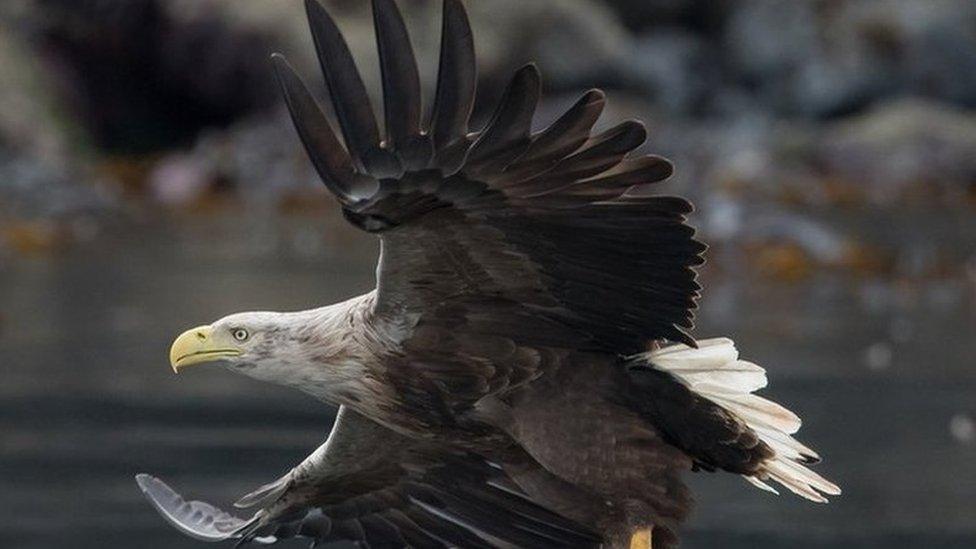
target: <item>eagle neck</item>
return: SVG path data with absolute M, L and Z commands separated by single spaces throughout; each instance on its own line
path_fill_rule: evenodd
M 261 360 L 252 367 L 244 366 L 243 373 L 267 381 L 295 388 L 335 405 L 349 405 L 354 409 L 359 409 L 362 403 L 380 397 L 384 391 L 375 374 L 377 346 L 381 344 L 372 328 L 370 318 L 374 296 L 371 292 L 343 302 L 311 310 L 278 314 L 276 335 L 268 343 L 268 349 Z

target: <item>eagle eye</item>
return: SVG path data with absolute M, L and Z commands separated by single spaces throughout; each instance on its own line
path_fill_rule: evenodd
M 249 333 L 244 328 L 238 328 L 233 330 L 232 334 L 234 338 L 238 341 L 244 341 L 248 339 Z

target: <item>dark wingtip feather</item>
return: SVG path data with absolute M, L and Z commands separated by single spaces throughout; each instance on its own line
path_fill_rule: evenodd
M 402 146 L 407 139 L 418 134 L 420 130 L 421 90 L 419 75 L 415 57 L 406 27 L 401 14 L 393 0 L 372 0 L 374 22 L 381 69 L 384 95 L 384 110 L 388 142 L 396 149 Z
M 508 178 L 512 186 L 543 173 L 585 144 L 589 138 L 592 128 L 600 116 L 605 105 L 605 95 L 601 90 L 593 89 L 583 94 L 569 109 L 543 131 L 535 135 L 531 144 L 522 155 L 506 168 Z
M 372 194 L 375 183 L 355 173 L 351 159 L 336 136 L 324 114 L 302 80 L 287 61 L 281 54 L 275 53 L 271 57 L 276 78 L 281 88 L 292 119 L 301 140 L 313 164 L 327 188 L 345 205 Z
M 602 89 L 596 88 L 592 88 L 585 92 L 581 100 L 588 103 L 605 102 L 606 98 L 606 94 Z
M 513 80 L 517 82 L 525 81 L 524 87 L 533 89 L 537 93 L 541 92 L 541 73 L 536 62 L 528 62 L 517 70 L 514 75 Z
M 392 149 L 398 160 L 394 168 L 417 171 L 427 167 L 433 155 L 433 143 L 429 136 L 421 132 L 422 97 L 420 78 L 412 45 L 401 13 L 393 0 L 372 0 L 373 14 L 382 77 L 387 148 Z
M 376 121 L 367 92 L 347 44 L 333 19 L 319 0 L 306 0 L 305 4 L 309 25 L 321 67 L 327 83 L 335 112 L 342 130 L 349 151 L 357 165 L 369 173 L 373 173 L 366 161 L 371 154 L 375 158 L 375 150 L 379 148 L 379 133 Z
M 671 177 L 674 172 L 674 165 L 669 159 L 656 155 L 645 155 L 637 159 L 635 163 L 640 168 L 639 173 L 635 170 L 633 173 L 637 178 L 635 184 L 645 184 L 661 182 Z
M 602 89 L 594 88 L 585 92 L 582 97 L 578 100 L 573 109 L 590 109 L 594 110 L 593 119 L 594 124 L 601 113 L 606 104 L 606 94 Z M 592 128 L 592 123 L 589 127 Z
M 520 154 L 529 143 L 532 119 L 541 94 L 541 75 L 535 63 L 528 63 L 516 71 L 490 121 L 470 150 L 466 162 L 473 165 L 483 161 L 493 166 L 503 167 Z
M 598 151 L 602 154 L 624 154 L 635 149 L 644 143 L 647 137 L 646 127 L 640 120 L 627 120 L 594 137 L 592 146 L 586 148 L 594 152 Z
M 436 94 L 431 117 L 430 131 L 439 157 L 451 149 L 457 148 L 457 143 L 465 140 L 468 132 L 468 122 L 474 103 L 477 75 L 473 36 L 466 11 L 460 0 L 444 0 L 441 46 Z
M 587 179 L 573 185 L 572 192 L 596 197 L 601 196 L 611 198 L 625 192 L 640 191 L 671 176 L 674 168 L 669 160 L 652 154 L 623 160 L 615 167 L 593 178 Z M 640 197 L 645 196 L 637 193 L 635 196 Z

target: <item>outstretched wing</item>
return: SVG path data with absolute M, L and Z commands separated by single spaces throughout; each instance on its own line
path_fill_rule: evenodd
M 187 501 L 160 480 L 145 474 L 137 477 L 138 484 L 159 512 L 181 532 L 204 541 L 238 540 L 268 543 L 295 537 L 311 539 L 316 545 L 350 540 L 366 547 L 563 547 L 599 547 L 600 539 L 584 528 L 533 503 L 513 485 L 499 468 L 472 454 L 442 450 L 426 444 L 403 438 L 343 407 L 327 442 L 284 477 L 242 498 L 235 506 L 259 508 L 250 519 L 240 518 L 204 502 Z
M 277 73 L 300 135 L 326 186 L 339 198 L 346 218 L 359 227 L 382 236 L 382 255 L 379 267 L 377 309 L 429 314 L 439 305 L 489 298 L 519 302 L 537 315 L 572 326 L 577 342 L 581 334 L 593 345 L 621 353 L 641 351 L 649 339 L 668 339 L 695 345 L 682 329 L 689 329 L 698 288 L 692 267 L 700 263 L 704 246 L 692 238 L 693 230 L 683 222 L 691 204 L 679 198 L 627 193 L 633 187 L 662 181 L 672 173 L 671 163 L 657 156 L 627 156 L 646 140 L 643 125 L 630 120 L 597 135 L 590 133 L 605 103 L 602 91 L 590 91 L 546 130 L 531 134 L 531 123 L 540 94 L 540 75 L 533 64 L 518 70 L 486 128 L 469 134 L 468 121 L 474 99 L 476 75 L 471 29 L 460 1 L 445 0 L 440 70 L 431 120 L 426 126 L 421 123 L 421 95 L 416 63 L 402 18 L 392 0 L 373 0 L 384 92 L 385 138 L 381 137 L 364 85 L 335 23 L 316 0 L 306 0 L 311 29 L 345 143 L 341 143 L 303 83 L 281 56 L 274 56 Z M 524 329 L 532 330 L 532 319 L 524 318 Z

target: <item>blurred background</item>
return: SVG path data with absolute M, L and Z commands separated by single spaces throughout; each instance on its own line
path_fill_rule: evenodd
M 587 87 L 602 86 L 610 96 L 603 126 L 634 116 L 646 122 L 651 136 L 645 150 L 673 158 L 678 172 L 662 190 L 691 197 L 699 209 L 691 219 L 710 246 L 696 336 L 733 336 L 745 357 L 769 368 L 772 394 L 806 419 L 803 438 L 827 457 L 819 471 L 839 482 L 846 493 L 825 507 L 759 492 L 732 475 L 692 475 L 700 505 L 686 529 L 685 547 L 976 547 L 976 90 L 976 3 L 969 0 L 468 0 L 479 54 L 481 87 L 474 125 L 484 120 L 513 68 L 531 59 L 539 62 L 547 86 L 537 123 L 549 123 Z M 289 469 L 325 437 L 334 412 L 305 396 L 209 367 L 174 378 L 167 364 L 168 344 L 181 330 L 242 309 L 290 310 L 332 302 L 372 288 L 376 243 L 348 227 L 312 172 L 273 84 L 267 54 L 282 50 L 322 92 L 299 0 L 4 0 L 0 5 L 0 541 L 4 547 L 199 547 L 167 526 L 142 499 L 131 477 L 142 470 L 160 475 L 186 494 L 225 504 Z M 365 0 L 328 0 L 373 91 L 379 89 L 370 17 Z M 439 0 L 402 0 L 426 82 L 433 83 L 439 38 Z

